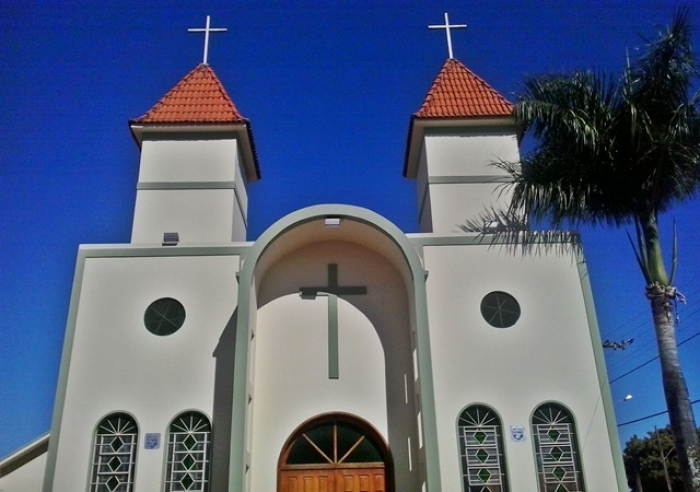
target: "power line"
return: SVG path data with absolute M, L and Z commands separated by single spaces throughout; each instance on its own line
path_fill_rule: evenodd
M 638 358 L 641 356 L 645 356 L 644 352 L 649 352 L 652 348 L 652 344 L 655 345 L 656 339 L 652 332 L 647 330 L 640 335 L 638 339 L 646 338 L 649 334 L 652 338 L 643 341 L 635 339 L 638 343 L 634 344 L 629 352 L 626 352 L 624 359 L 619 359 L 616 361 L 608 361 L 608 367 L 612 372 L 624 365 L 631 362 L 630 359 Z M 676 330 L 680 333 L 681 328 L 687 326 L 695 321 L 695 317 L 700 314 L 700 307 L 690 312 L 685 313 L 684 317 L 680 319 Z M 640 368 L 652 361 L 657 359 L 659 355 L 641 364 L 630 371 L 615 379 L 615 381 Z M 677 345 L 679 346 L 695 337 L 692 336 Z
M 639 359 L 643 357 L 646 359 L 650 354 L 645 354 L 655 349 L 656 342 L 656 338 L 652 330 L 643 330 L 634 337 L 635 343 L 629 349 L 624 352 L 619 353 L 624 356 L 617 359 L 608 361 L 608 366 L 611 371 L 615 371 L 632 362 L 635 358 Z M 679 323 L 677 329 L 680 334 L 682 329 L 692 325 L 700 314 L 700 307 L 689 312 L 685 313 L 679 319 Z
M 636 320 L 644 316 L 648 316 L 650 314 L 648 309 L 644 309 L 634 316 L 616 327 L 611 329 L 610 332 L 611 337 L 616 338 L 631 338 L 633 333 L 639 336 L 637 330 L 648 325 L 649 321 L 645 321 L 632 327 L 626 329 L 622 334 L 618 334 L 621 330 L 631 324 Z M 688 280 L 687 280 L 678 286 L 681 290 L 687 288 L 692 288 L 692 284 L 694 284 L 696 280 L 700 279 L 700 275 L 696 275 Z M 689 298 L 700 292 L 700 288 L 697 288 L 685 296 Z
M 610 380 L 609 383 L 611 384 L 617 381 L 638 370 L 656 360 L 660 357 L 658 355 L 653 358 L 637 366 L 631 370 L 614 379 Z
M 608 367 L 611 372 L 621 369 L 624 366 L 631 363 L 634 358 L 640 359 L 642 357 L 646 358 L 648 355 L 644 352 L 649 352 L 655 349 L 656 344 L 656 340 L 655 336 L 647 340 L 642 340 L 649 333 L 653 334 L 653 332 L 644 332 L 639 338 L 635 338 L 636 343 L 631 346 L 633 347 L 625 352 L 620 352 L 620 354 L 625 356 L 615 360 L 608 361 Z M 677 329 L 680 334 L 680 326 L 687 326 L 689 321 L 690 320 L 700 313 L 700 307 L 690 313 L 685 317 L 681 319 L 681 324 Z M 646 361 L 645 364 L 651 361 Z M 683 343 L 682 341 L 679 346 Z
M 649 311 L 647 310 L 630 319 L 626 322 L 614 329 L 610 330 L 609 335 L 613 338 L 630 338 L 634 335 L 635 340 L 645 335 L 653 334 L 653 330 L 646 330 L 639 332 L 644 328 L 649 327 L 652 323 L 651 317 L 629 328 L 622 333 L 618 333 L 621 328 L 630 324 L 637 319 L 643 316 L 649 316 Z M 675 313 L 681 323 L 685 322 L 698 313 L 698 309 L 688 312 L 684 309 L 677 309 Z M 700 287 L 686 296 L 687 298 L 691 297 L 700 292 Z M 690 305 L 684 304 L 688 308 L 692 307 Z
M 668 413 L 668 409 L 664 411 L 659 412 L 641 418 L 626 422 L 617 425 L 617 427 L 620 427 L 634 423 L 635 423 L 646 420 Z M 690 402 L 692 406 L 693 405 L 699 402 L 700 402 L 700 398 Z
M 649 360 L 637 366 L 631 370 L 609 381 L 610 385 L 611 384 L 638 370 L 652 362 L 660 358 L 657 354 L 656 356 Z M 677 348 L 689 341 L 696 337 L 700 336 L 700 332 L 698 332 L 693 335 L 682 341 L 677 344 Z

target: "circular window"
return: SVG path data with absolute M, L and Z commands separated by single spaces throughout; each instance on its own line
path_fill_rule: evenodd
M 186 315 L 184 307 L 179 301 L 171 298 L 163 298 L 155 301 L 149 305 L 144 314 L 144 323 L 146 327 L 151 333 L 161 336 L 166 336 L 174 333 L 183 325 Z
M 480 308 L 482 316 L 492 326 L 499 328 L 507 328 L 513 326 L 519 318 L 521 313 L 520 307 L 516 299 L 512 296 L 504 292 L 495 291 L 488 294 L 482 299 Z

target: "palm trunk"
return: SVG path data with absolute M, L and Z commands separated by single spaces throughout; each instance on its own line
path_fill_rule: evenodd
M 636 482 L 636 488 L 634 492 L 643 492 L 643 488 L 641 478 L 640 469 L 637 469 L 635 476 Z
M 674 321 L 675 317 L 675 302 L 678 296 L 677 290 L 669 284 L 662 258 L 656 218 L 653 213 L 641 223 L 647 254 L 648 277 L 650 282 L 646 289 L 646 295 L 650 301 L 662 372 L 662 377 L 671 430 L 673 435 L 682 480 L 685 492 L 697 492 L 693 485 L 694 477 L 694 467 L 690 457 L 691 451 L 697 448 L 698 442 L 696 427 L 686 383 L 679 361 Z

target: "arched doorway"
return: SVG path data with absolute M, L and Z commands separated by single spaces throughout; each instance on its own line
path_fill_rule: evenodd
M 287 441 L 280 456 L 278 478 L 278 492 L 385 492 L 393 490 L 390 455 L 382 437 L 370 424 L 356 417 L 346 414 L 328 414 L 310 420 L 300 426 Z
M 440 490 L 440 478 L 427 304 L 423 263 L 414 243 L 385 218 L 367 210 L 344 205 L 319 205 L 295 212 L 275 223 L 246 252 L 239 276 L 238 313 L 235 333 L 232 408 L 228 485 L 231 490 L 280 490 L 280 454 L 293 430 L 308 416 L 340 411 L 361 416 L 377 428 L 391 448 L 392 472 L 385 468 L 385 489 L 412 492 Z M 363 347 L 346 357 L 342 353 L 353 347 L 343 337 L 343 306 L 352 308 L 345 313 L 362 315 L 362 325 L 372 329 L 379 339 L 384 368 L 369 372 L 380 377 L 384 390 L 379 398 L 372 398 L 369 406 L 356 400 L 367 398 L 367 388 L 361 382 L 367 372 L 362 364 Z M 297 334 L 297 330 L 290 330 L 290 323 L 299 324 L 310 343 L 326 342 L 313 352 L 298 340 L 280 347 L 278 338 L 271 342 L 280 350 L 267 351 L 265 332 Z M 325 294 L 328 286 L 336 290 L 341 287 L 367 287 L 364 294 L 338 295 L 338 317 L 329 298 L 302 296 L 309 288 Z M 267 367 L 259 364 L 260 358 L 289 353 L 290 366 L 276 359 Z M 318 322 L 308 326 L 297 311 L 308 309 L 318 314 Z M 340 378 L 330 377 L 331 357 L 337 349 Z M 293 295 L 298 302 L 285 314 L 286 299 Z M 339 328 L 338 344 L 330 342 L 336 320 Z M 328 219 L 339 219 L 341 227 L 328 227 Z M 350 327 L 351 340 L 360 341 L 361 335 Z M 277 386 L 288 379 L 281 391 L 268 391 L 269 386 Z M 301 370 L 310 373 L 310 377 L 297 377 Z M 341 366 L 349 361 L 352 367 L 346 369 Z

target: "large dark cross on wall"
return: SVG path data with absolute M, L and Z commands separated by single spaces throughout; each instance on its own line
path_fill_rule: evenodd
M 303 299 L 313 299 L 319 296 L 324 296 L 328 297 L 328 363 L 329 379 L 339 379 L 338 328 L 338 297 L 350 295 L 367 295 L 367 286 L 338 286 L 338 264 L 328 264 L 328 286 L 306 287 L 300 287 L 300 294 Z

